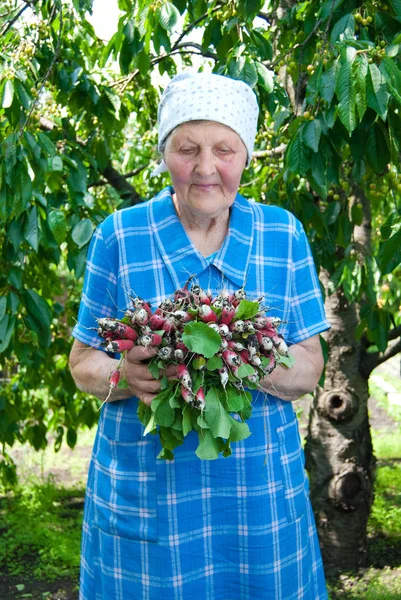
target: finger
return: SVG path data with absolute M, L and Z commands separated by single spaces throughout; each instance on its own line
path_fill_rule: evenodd
M 152 380 L 147 380 L 137 381 L 136 384 L 136 390 L 137 388 L 139 394 L 142 395 L 143 393 L 147 394 L 151 393 L 152 394 L 156 394 L 160 391 L 161 387 L 161 383 L 160 380 L 150 379 Z
M 163 373 L 164 375 L 168 377 L 173 378 L 176 376 L 177 376 L 177 366 L 174 365 L 170 365 Z
M 139 397 L 139 400 L 149 406 L 151 405 L 151 403 L 155 396 L 154 394 L 144 394 Z
M 157 348 L 153 347 L 134 346 L 132 349 L 127 352 L 126 357 L 127 361 L 131 363 L 139 363 L 150 359 L 154 357 L 157 353 Z

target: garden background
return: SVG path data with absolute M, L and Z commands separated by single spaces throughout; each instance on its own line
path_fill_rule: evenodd
M 401 597 L 400 421 L 401 263 L 401 0 L 304 0 L 227 0 L 118 0 L 100 8 L 113 24 L 106 40 L 96 27 L 96 5 L 90 0 L 4 0 L 0 8 L 0 427 L 1 456 L 0 541 L 0 598 L 76 598 L 80 527 L 86 467 L 100 402 L 77 391 L 68 369 L 71 330 L 76 317 L 88 244 L 95 227 L 111 212 L 146 200 L 169 181 L 166 175 L 149 178 L 157 160 L 157 100 L 170 77 L 186 68 L 205 69 L 246 81 L 256 92 L 261 110 L 254 157 L 240 184 L 243 195 L 261 202 L 278 204 L 290 210 L 304 223 L 320 275 L 331 330 L 321 339 L 327 366 L 315 395 L 298 403 L 313 502 L 332 598 L 395 599 Z

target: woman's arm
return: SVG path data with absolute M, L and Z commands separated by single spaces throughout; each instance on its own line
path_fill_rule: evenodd
M 118 365 L 119 361 L 110 357 L 104 352 L 88 346 L 75 339 L 70 355 L 70 370 L 77 387 L 82 391 L 93 395 L 103 400 L 109 395 L 109 377 L 111 372 Z M 149 405 L 161 386 L 160 380 L 154 379 L 149 370 L 146 362 L 156 354 L 156 350 L 138 346 L 134 346 L 127 354 L 122 371 L 129 387 L 125 389 L 115 388 L 109 398 L 110 402 L 136 396 Z M 176 369 L 174 368 L 166 371 L 166 375 L 174 375 Z
M 289 347 L 290 354 L 294 357 L 294 366 L 290 369 L 278 365 L 271 374 L 264 379 L 261 383 L 263 388 L 266 392 L 284 400 L 292 401 L 297 399 L 301 396 L 314 390 L 317 385 L 323 370 L 324 364 L 319 335 L 315 335 L 303 341 Z

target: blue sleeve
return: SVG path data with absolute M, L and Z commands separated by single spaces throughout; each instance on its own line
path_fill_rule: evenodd
M 288 334 L 287 338 L 290 343 L 297 343 L 322 332 L 330 328 L 330 324 L 326 318 L 321 290 L 313 258 L 305 232 L 302 226 L 298 220 L 293 241 L 291 275 L 290 318 L 288 324 Z
M 94 234 L 89 247 L 82 296 L 78 316 L 78 321 L 73 330 L 72 335 L 80 341 L 93 347 L 99 348 L 100 340 L 95 328 L 97 327 L 96 318 L 108 316 L 117 316 L 117 267 L 113 265 L 113 252 L 111 248 L 106 246 L 102 231 L 102 226 L 98 226 Z

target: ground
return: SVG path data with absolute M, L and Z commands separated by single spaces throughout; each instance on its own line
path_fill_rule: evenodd
M 57 462 L 58 467 L 54 467 L 54 455 L 51 446 L 40 456 L 27 446 L 17 448 L 13 450 L 13 456 L 20 468 L 20 477 L 36 476 L 44 477 L 51 472 L 56 480 L 62 486 L 84 485 L 94 436 L 94 431 L 86 431 L 81 435 L 79 444 L 73 451 L 64 446 L 60 451 L 60 458 Z M 28 598 L 35 600 L 78 600 L 77 581 L 62 578 L 53 582 L 34 580 L 28 572 L 17 576 L 0 575 L 0 600 L 14 600 Z M 368 586 L 380 570 L 382 582 L 386 577 L 396 590 L 401 586 L 399 581 L 391 581 L 395 577 L 399 578 L 399 571 L 393 571 L 391 567 L 399 567 L 401 563 L 401 547 L 388 547 L 385 539 L 381 545 L 377 540 L 369 540 L 371 548 L 376 548 L 369 556 L 370 569 L 361 570 L 357 578 L 346 575 L 340 575 L 338 585 L 338 596 L 332 596 L 332 600 L 339 598 L 346 600 L 355 585 L 362 586 L 362 594 L 359 598 L 365 598 L 362 585 Z M 370 421 L 372 430 L 382 433 L 399 430 L 399 422 L 396 422 L 373 396 L 369 402 Z M 305 435 L 307 427 L 310 397 L 305 397 L 297 402 L 297 411 L 300 423 L 301 434 Z M 399 379 L 399 361 L 389 364 L 376 371 L 380 379 L 380 374 L 390 373 Z M 386 600 L 401 600 L 401 594 L 396 593 L 385 596 Z M 82 506 L 77 501 L 77 509 L 81 510 Z M 384 598 L 379 594 L 376 598 Z

